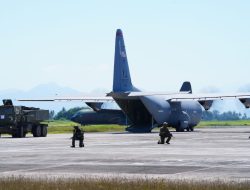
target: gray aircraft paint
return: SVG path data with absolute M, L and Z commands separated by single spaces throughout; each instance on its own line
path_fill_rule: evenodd
M 167 122 L 170 126 L 175 127 L 178 131 L 182 131 L 185 129 L 191 129 L 200 122 L 202 114 L 202 108 L 200 104 L 196 101 L 170 102 L 161 97 L 155 96 L 129 97 L 127 93 L 141 91 L 133 86 L 130 74 L 126 51 L 122 32 L 119 28 L 116 33 L 115 52 L 114 67 L 113 90 L 109 95 L 113 97 L 116 102 L 127 116 L 130 120 L 132 124 L 127 128 L 128 131 L 135 132 L 149 132 L 155 127 L 160 126 L 163 122 Z M 189 93 L 192 93 L 191 83 L 185 81 L 182 86 L 180 91 L 189 91 Z
M 86 104 L 93 110 L 88 110 L 84 109 L 79 111 L 75 114 L 72 116 L 71 120 L 75 122 L 79 123 L 82 125 L 89 125 L 108 124 L 128 125 L 129 121 L 125 114 L 118 107 L 112 103 L 96 102 L 87 102 Z
M 120 110 L 110 110 L 102 109 L 97 111 L 91 110 L 87 111 L 85 110 L 81 110 L 72 116 L 71 120 L 75 122 L 79 123 L 82 125 L 90 125 L 109 124 L 128 125 L 129 123 L 129 122 L 124 113 Z
M 150 132 L 155 127 L 160 126 L 163 122 L 167 122 L 170 126 L 174 127 L 178 131 L 184 131 L 184 129 L 191 130 L 200 122 L 202 114 L 202 107 L 206 110 L 210 109 L 214 100 L 233 99 L 238 99 L 246 108 L 250 108 L 250 92 L 246 93 L 231 93 L 223 94 L 219 93 L 215 94 L 192 94 L 192 88 L 190 82 L 184 82 L 179 92 L 169 93 L 141 92 L 140 90 L 133 86 L 130 74 L 126 51 L 122 32 L 119 28 L 116 33 L 114 67 L 113 84 L 113 91 L 107 94 L 108 97 L 60 97 L 45 99 L 20 99 L 17 101 L 48 101 L 79 100 L 83 101 L 89 105 L 95 105 L 95 111 L 99 113 L 90 114 L 96 115 L 108 118 L 108 115 L 102 113 L 105 113 L 100 111 L 100 105 L 105 102 L 115 101 L 121 109 L 120 112 L 125 115 L 126 120 L 131 122 L 130 126 L 125 129 L 131 132 Z M 112 116 L 115 112 L 112 110 L 108 114 Z M 93 117 L 93 121 L 98 120 Z M 105 122 L 105 118 L 101 121 Z M 164 94 L 167 97 L 163 97 Z

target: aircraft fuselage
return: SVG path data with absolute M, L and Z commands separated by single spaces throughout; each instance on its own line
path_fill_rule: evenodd
M 90 125 L 107 124 L 111 124 L 128 125 L 129 123 L 129 122 L 124 113 L 120 110 L 100 110 L 98 111 L 80 111 L 75 114 L 71 119 L 73 121 L 81 124 L 82 125 Z
M 149 132 L 155 127 L 157 127 L 164 122 L 167 122 L 169 126 L 176 128 L 177 131 L 184 131 L 184 129 L 193 130 L 193 127 L 197 125 L 200 121 L 202 116 L 202 109 L 200 104 L 196 101 L 192 101 L 172 102 L 165 101 L 165 99 L 157 96 L 148 96 L 140 97 L 139 99 L 135 98 L 123 97 L 117 98 L 120 96 L 116 94 L 116 98 L 114 98 L 116 102 L 132 122 L 131 126 L 127 128 L 127 131 L 134 132 Z

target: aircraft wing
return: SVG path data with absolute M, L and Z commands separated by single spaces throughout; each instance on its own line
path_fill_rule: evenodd
M 76 101 L 93 102 L 107 102 L 114 101 L 112 97 L 89 97 L 85 96 L 87 97 L 59 97 L 49 98 L 33 99 L 17 99 L 17 101 L 24 101 L 28 102 L 35 101 L 45 102 L 56 101 Z
M 231 99 L 245 99 L 250 98 L 250 93 L 242 93 L 226 94 L 222 94 L 213 93 L 209 94 L 183 94 L 167 95 L 165 98 L 166 100 L 174 102 L 183 101 L 188 101 L 192 100 L 199 101 L 216 100 Z
M 175 101 L 175 102 L 179 101 L 183 101 L 188 100 L 186 101 L 194 100 L 198 101 L 213 100 L 219 100 L 237 98 L 239 99 L 244 98 L 250 98 L 250 92 L 246 93 L 223 93 L 225 94 L 219 93 L 195 94 L 191 94 L 190 91 L 185 91 L 181 92 L 139 92 L 132 92 L 128 93 L 128 96 L 132 97 L 149 96 L 161 96 L 165 97 L 166 100 Z
M 236 93 L 232 94 L 199 94 L 201 95 L 195 94 L 187 94 L 177 95 L 165 97 L 165 100 L 173 102 L 188 101 L 192 101 L 190 100 L 197 101 L 203 106 L 205 110 L 209 110 L 210 109 L 212 105 L 214 100 L 234 99 L 238 99 L 245 107 L 246 108 L 250 108 L 250 93 Z
M 205 110 L 209 110 L 210 109 L 212 105 L 214 100 L 233 99 L 238 99 L 246 108 L 250 108 L 250 92 L 246 93 L 241 93 L 221 94 L 216 93 L 204 94 L 193 94 L 188 91 L 183 91 L 185 92 L 173 93 L 155 93 L 135 92 L 131 93 L 127 96 L 138 96 L 136 97 L 145 96 L 151 96 L 155 95 L 158 96 L 162 96 L 167 101 L 173 102 L 188 101 L 197 101 L 203 106 Z

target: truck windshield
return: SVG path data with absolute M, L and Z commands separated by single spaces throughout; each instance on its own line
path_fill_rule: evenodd
M 8 107 L 2 106 L 4 107 L 0 107 L 0 115 L 6 115 L 13 114 L 13 107 Z

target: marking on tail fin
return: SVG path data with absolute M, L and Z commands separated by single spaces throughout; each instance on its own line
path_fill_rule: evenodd
M 126 58 L 126 56 L 125 47 L 122 46 L 120 40 L 119 42 L 120 55 L 122 58 Z M 125 61 L 124 59 L 123 61 Z
M 126 58 L 126 53 L 123 51 L 120 53 L 121 57 Z

